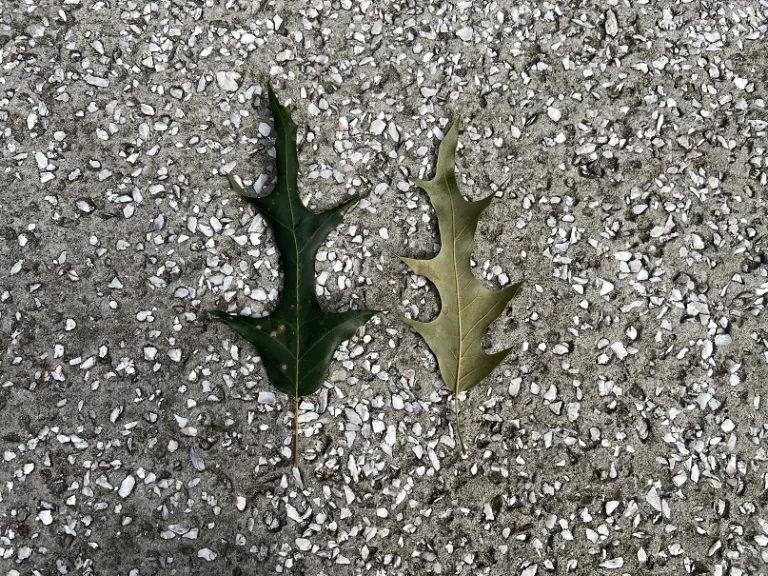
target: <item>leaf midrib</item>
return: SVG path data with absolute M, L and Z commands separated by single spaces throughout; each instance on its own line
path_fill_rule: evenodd
M 294 242 L 296 274 L 295 301 L 295 314 L 296 318 L 295 329 L 295 350 L 294 355 L 295 359 L 294 396 L 298 399 L 299 393 L 300 355 L 299 356 L 300 338 L 299 296 L 300 284 L 299 278 L 300 270 L 299 262 L 300 260 L 300 253 L 298 239 L 296 235 L 296 223 L 294 209 L 294 199 L 298 197 L 298 190 L 292 191 L 296 194 L 291 194 L 288 177 L 286 173 L 286 186 L 288 193 L 289 206 L 291 215 L 291 227 L 290 231 Z M 283 137 L 285 148 L 283 154 L 285 165 L 285 172 L 287 172 L 287 168 L 290 149 L 290 140 L 285 133 L 288 125 L 285 120 L 283 107 L 278 105 L 276 108 L 281 120 L 284 132 Z
M 457 358 L 456 378 L 454 386 L 454 394 L 458 396 L 460 385 L 463 351 L 463 347 L 462 314 L 460 286 L 456 253 L 456 242 L 458 237 L 456 233 L 456 221 L 454 199 L 454 193 L 458 193 L 458 190 L 453 187 L 447 175 L 443 175 L 442 180 L 449 192 L 451 208 L 452 226 L 452 258 L 454 271 L 457 314 L 458 332 L 460 337 Z

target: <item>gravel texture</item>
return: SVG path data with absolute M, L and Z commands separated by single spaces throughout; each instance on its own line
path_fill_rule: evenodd
M 623 574 L 750 576 L 768 574 L 768 332 L 765 309 L 768 290 L 766 50 L 768 2 L 437 2 L 173 0 L 25 2 L 4 3 L 0 28 L 0 169 L 0 413 L 1 417 L 0 575 L 410 575 L 427 573 L 476 575 Z M 291 470 L 292 401 L 271 391 L 254 350 L 206 313 L 214 308 L 263 314 L 280 295 L 279 255 L 264 221 L 230 191 L 223 174 L 232 172 L 257 191 L 268 191 L 274 176 L 272 123 L 264 97 L 269 80 L 298 121 L 304 200 L 315 209 L 330 207 L 355 191 L 367 195 L 318 253 L 318 291 L 329 310 L 355 306 L 386 309 L 340 349 L 329 371 L 327 388 L 301 402 L 302 466 Z M 406 314 L 426 321 L 438 310 L 435 292 L 423 278 L 412 276 L 394 255 L 430 256 L 438 239 L 428 199 L 410 180 L 431 177 L 439 139 L 456 116 L 462 120 L 458 166 L 465 193 L 473 199 L 497 194 L 478 230 L 475 274 L 496 288 L 525 277 L 526 287 L 488 332 L 487 347 L 515 349 L 493 376 L 463 397 L 461 418 L 469 456 L 457 450 L 451 394 L 442 387 L 428 347 L 397 318 Z

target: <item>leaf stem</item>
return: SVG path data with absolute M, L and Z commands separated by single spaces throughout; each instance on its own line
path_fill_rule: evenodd
M 459 440 L 462 452 L 462 456 L 466 456 L 467 454 L 466 446 L 465 446 L 462 435 L 459 417 L 459 398 L 458 393 L 454 393 L 454 402 L 456 425 L 457 435 Z
M 299 412 L 299 397 L 295 395 L 294 409 L 294 431 L 293 454 L 293 467 L 298 469 L 299 465 L 299 426 L 298 422 Z

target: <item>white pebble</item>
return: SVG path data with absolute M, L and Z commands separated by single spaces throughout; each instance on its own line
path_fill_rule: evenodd
M 619 360 L 623 360 L 627 357 L 628 353 L 622 342 L 614 342 L 611 346 L 611 348 L 619 359 Z
M 47 167 L 48 163 L 47 157 L 44 153 L 40 151 L 36 151 L 35 156 L 36 162 L 39 170 L 43 170 Z
M 602 562 L 600 566 L 607 569 L 617 569 L 622 567 L 624 562 L 623 561 L 623 557 L 616 557 L 618 558 L 609 559 Z
M 394 123 L 395 122 L 390 122 L 388 126 L 388 133 L 391 139 L 395 142 L 399 142 L 400 137 L 400 133 L 397 127 Z
M 600 285 L 600 296 L 604 296 L 608 294 L 614 290 L 614 284 L 606 280 L 599 279 Z
M 277 62 L 283 62 L 295 59 L 292 49 L 286 49 L 274 55 Z
M 558 109 L 550 106 L 547 110 L 547 113 L 550 119 L 555 122 L 559 121 L 561 119 L 562 115 L 561 111 Z
M 381 135 L 384 131 L 386 127 L 386 123 L 380 119 L 376 119 L 371 123 L 370 128 L 370 132 L 376 135 Z
M 40 511 L 37 517 L 45 526 L 49 525 L 53 522 L 53 518 L 50 510 L 45 509 Z
M 460 39 L 464 41 L 468 41 L 472 40 L 474 33 L 473 27 L 466 26 L 468 27 L 464 27 L 457 31 L 457 35 Z
M 715 336 L 715 345 L 719 347 L 720 346 L 724 346 L 732 344 L 732 337 L 728 334 L 719 334 Z
M 136 484 L 136 480 L 132 475 L 128 475 L 122 482 L 118 491 L 119 496 L 123 498 L 127 498 L 132 492 Z
M 657 491 L 655 487 L 652 487 L 646 495 L 646 501 L 656 510 L 660 512 L 662 511 L 662 503 Z
M 219 88 L 225 91 L 232 92 L 237 91 L 239 87 L 238 81 L 241 77 L 241 74 L 231 71 L 220 71 L 216 73 L 216 78 Z
M 312 547 L 311 543 L 308 539 L 302 538 L 297 538 L 296 541 L 296 545 L 299 550 L 304 551 L 309 551 Z
M 109 80 L 91 75 L 92 74 L 87 74 L 84 78 L 87 84 L 98 87 L 109 87 Z
M 555 345 L 552 350 L 554 354 L 559 355 L 565 355 L 569 353 L 569 345 L 560 343 Z

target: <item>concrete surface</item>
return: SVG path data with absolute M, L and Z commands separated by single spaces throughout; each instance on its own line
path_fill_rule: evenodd
M 213 575 L 616 574 L 751 576 L 768 574 L 767 330 L 765 309 L 768 279 L 765 37 L 768 15 L 766 1 L 702 2 L 320 2 L 30 0 L 3 4 L 0 29 L 2 189 L 0 196 L 0 413 L 2 420 L 0 575 Z M 307 205 L 324 209 L 356 191 L 367 195 L 318 255 L 318 286 L 329 309 L 363 305 L 386 310 L 337 353 L 325 390 L 301 403 L 302 465 L 297 475 L 291 469 L 292 402 L 272 392 L 253 349 L 206 314 L 215 307 L 263 314 L 279 295 L 279 255 L 262 220 L 229 190 L 223 175 L 229 171 L 266 192 L 273 176 L 271 120 L 263 95 L 270 80 L 299 123 L 301 179 Z M 464 459 L 456 448 L 451 398 L 424 343 L 397 318 L 408 313 L 426 320 L 436 311 L 436 295 L 424 279 L 410 275 L 394 255 L 427 256 L 439 241 L 426 196 L 409 181 L 431 175 L 441 134 L 456 116 L 463 121 L 458 165 L 467 197 L 498 196 L 479 225 L 475 272 L 492 287 L 525 277 L 527 286 L 487 335 L 488 348 L 516 347 L 500 369 L 462 399 L 462 426 L 471 451 Z

